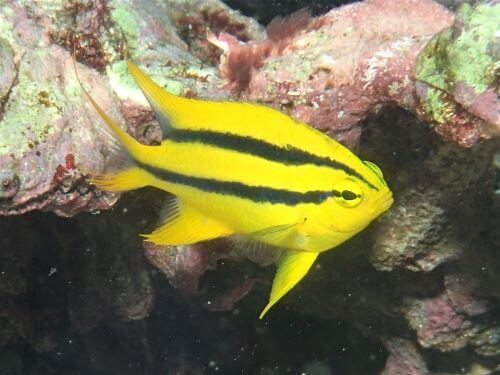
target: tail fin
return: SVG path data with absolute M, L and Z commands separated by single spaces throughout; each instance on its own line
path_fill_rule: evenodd
M 140 155 L 143 148 L 147 146 L 141 144 L 123 130 L 110 118 L 85 89 L 79 77 L 77 69 L 75 52 L 73 52 L 73 64 L 76 77 L 79 84 L 83 92 L 102 120 L 106 123 L 106 127 L 100 127 L 100 132 L 103 132 L 111 142 L 110 148 L 111 154 L 107 169 L 104 173 L 98 173 L 90 172 L 91 178 L 91 182 L 104 190 L 113 191 L 122 191 L 136 189 L 147 185 L 147 173 L 136 164 L 136 157 Z

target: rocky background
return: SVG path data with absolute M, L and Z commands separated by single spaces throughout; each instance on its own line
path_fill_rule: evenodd
M 499 1 L 485 1 L 459 8 L 463 1 L 369 0 L 339 8 L 340 1 L 316 1 L 311 6 L 312 18 L 299 1 L 246 2 L 192 1 L 7 1 L 0 2 L 0 295 L 0 374 L 283 374 L 492 374 L 500 371 L 500 210 L 500 181 L 498 71 L 499 52 L 496 31 L 500 13 Z M 123 60 L 125 44 L 132 59 L 169 90 L 191 97 L 258 101 L 274 106 L 321 129 L 380 166 L 397 199 L 392 209 L 351 241 L 320 257 L 316 268 L 261 322 L 256 318 L 266 300 L 274 272 L 272 255 L 224 239 L 200 245 L 171 248 L 144 245 L 137 235 L 155 227 L 165 194 L 148 188 L 119 196 L 99 191 L 85 181 L 85 171 L 104 169 L 108 160 L 107 139 L 99 133 L 96 117 L 85 101 L 74 77 L 71 54 L 74 45 L 82 80 L 101 106 L 142 142 L 156 143 L 159 133 L 153 115 L 126 72 Z

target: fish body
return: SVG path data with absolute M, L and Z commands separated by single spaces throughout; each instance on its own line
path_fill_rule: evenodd
M 334 248 L 363 229 L 393 203 L 392 194 L 384 180 L 381 171 L 372 163 L 363 161 L 342 145 L 315 129 L 269 107 L 250 103 L 205 101 L 180 97 L 169 93 L 157 85 L 134 64 L 127 60 L 129 69 L 154 111 L 163 131 L 163 140 L 159 146 L 149 146 L 139 143 L 121 129 L 85 91 L 89 99 L 106 123 L 115 142 L 114 149 L 121 161 L 113 170 L 94 176 L 93 183 L 106 190 L 123 191 L 152 185 L 176 196 L 164 224 L 145 237 L 152 242 L 171 245 L 188 244 L 236 234 L 286 250 L 280 259 L 269 302 L 262 313 L 261 317 L 308 272 L 319 253 Z

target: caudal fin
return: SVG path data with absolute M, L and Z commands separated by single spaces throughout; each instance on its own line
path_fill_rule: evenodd
M 137 167 L 131 167 L 119 171 L 97 174 L 99 173 L 91 173 L 91 183 L 97 186 L 102 190 L 119 192 L 120 191 L 126 191 L 135 189 L 146 186 L 149 176 L 144 170 Z
M 98 132 L 102 134 L 108 141 L 110 154 L 105 172 L 101 173 L 91 171 L 87 172 L 91 175 L 91 182 L 103 190 L 114 191 L 122 191 L 136 189 L 148 185 L 148 174 L 138 166 L 136 160 L 146 146 L 138 142 L 128 134 L 108 116 L 87 91 L 83 86 L 77 71 L 75 52 L 73 54 L 73 64 L 76 77 L 79 84 L 83 92 L 88 100 L 106 125 L 98 127 Z

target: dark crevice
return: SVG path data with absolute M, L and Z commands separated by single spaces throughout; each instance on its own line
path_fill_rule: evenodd
M 256 19 L 263 24 L 267 24 L 274 18 L 278 16 L 284 16 L 289 15 L 301 9 L 306 9 L 310 11 L 312 15 L 317 16 L 325 13 L 335 7 L 355 2 L 354 0 L 317 0 L 313 2 L 304 0 L 258 0 L 254 1 L 238 0 L 223 0 L 227 5 L 242 12 L 245 15 Z

